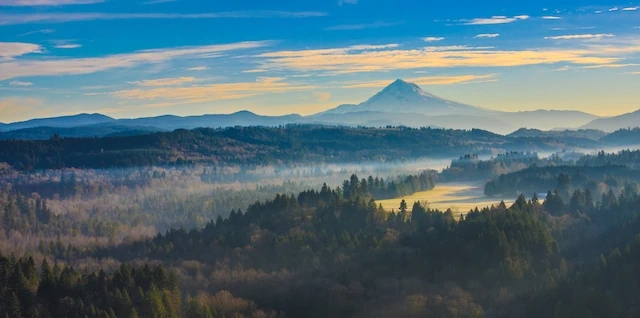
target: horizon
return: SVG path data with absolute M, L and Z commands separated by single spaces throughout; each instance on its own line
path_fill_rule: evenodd
M 98 112 L 85 112 L 65 114 L 64 115 L 47 117 L 36 117 L 10 122 L 0 122 L 2 124 L 13 124 L 35 120 L 52 119 L 63 117 L 70 117 L 86 115 L 90 116 L 95 115 L 105 116 L 115 120 L 139 119 L 144 118 L 155 118 L 169 116 L 182 117 L 180 118 L 191 117 L 225 115 L 232 115 L 240 113 L 250 113 L 254 115 L 268 117 L 273 117 L 296 116 L 306 117 L 315 115 L 320 113 L 304 115 L 297 113 L 290 113 L 277 115 L 264 114 L 244 109 L 231 112 L 191 114 L 184 115 L 180 115 L 169 113 L 151 116 L 133 117 L 124 117 L 112 116 Z M 527 110 L 503 111 L 509 113 L 534 112 L 549 112 L 553 111 L 560 112 L 583 112 L 578 110 L 558 109 L 545 109 L 541 108 L 539 109 Z M 586 112 L 583 113 L 596 116 L 603 118 L 615 117 L 631 113 L 632 112 L 626 113 L 616 114 L 609 116 L 600 116 Z M 399 81 L 413 85 L 418 85 L 401 79 L 392 80 L 385 88 Z M 444 98 L 443 96 L 434 95 L 435 97 Z M 487 110 L 497 111 L 498 110 L 487 108 Z M 519 129 L 528 129 L 530 128 L 523 127 Z
M 592 5 L 579 1 L 495 4 L 480 4 L 468 1 L 462 4 L 432 3 L 404 0 L 392 3 L 382 0 L 327 0 L 299 3 L 289 2 L 277 3 L 249 0 L 239 3 L 202 3 L 190 1 L 50 0 L 0 0 L 0 28 L 3 34 L 0 50 L 0 122 L 5 123 L 83 113 L 100 113 L 115 118 L 139 118 L 165 115 L 192 116 L 207 114 L 228 114 L 244 110 L 267 116 L 294 114 L 305 116 L 328 110 L 340 105 L 361 103 L 397 78 L 402 78 L 437 96 L 469 105 L 505 112 L 535 111 L 539 109 L 577 111 L 607 117 L 630 113 L 639 109 L 636 89 L 640 81 L 640 2 Z

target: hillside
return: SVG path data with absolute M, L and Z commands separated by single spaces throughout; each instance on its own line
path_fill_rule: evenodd
M 605 131 L 610 132 L 615 131 L 621 129 L 633 128 L 640 127 L 640 110 L 634 112 L 621 115 L 613 117 L 596 119 L 589 123 L 581 127 L 585 129 L 596 129 Z
M 58 128 L 63 127 L 77 127 L 98 124 L 107 123 L 115 121 L 113 118 L 100 114 L 78 114 L 78 115 L 47 118 L 35 119 L 19 122 L 11 123 L 3 125 L 0 125 L 0 130 L 7 131 L 39 127 L 54 127 Z
M 634 146 L 640 145 L 640 128 L 636 128 L 632 129 L 625 129 L 619 130 L 608 135 L 599 140 L 608 144 L 620 146 Z
M 460 130 L 389 128 L 380 129 L 366 128 L 349 128 L 314 126 L 294 126 L 283 127 L 237 127 L 225 129 L 207 129 L 181 130 L 126 137 L 98 138 L 68 138 L 36 141 L 14 140 L 0 141 L 0 162 L 6 162 L 20 169 L 35 169 L 69 167 L 86 167 L 90 168 L 179 164 L 187 162 L 197 162 L 222 165 L 233 164 L 274 164 L 334 162 L 393 161 L 426 157 L 435 158 L 455 157 L 462 153 L 489 154 L 506 151 L 555 151 L 574 148 L 579 144 L 552 138 L 511 138 L 480 130 Z

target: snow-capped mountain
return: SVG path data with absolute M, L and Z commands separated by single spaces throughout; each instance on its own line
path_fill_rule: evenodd
M 421 89 L 418 85 L 398 79 L 368 100 L 358 105 L 342 105 L 336 108 L 317 114 L 340 114 L 356 112 L 388 112 L 401 113 L 424 114 L 430 116 L 466 114 L 486 115 L 492 111 L 452 101 L 430 94 Z

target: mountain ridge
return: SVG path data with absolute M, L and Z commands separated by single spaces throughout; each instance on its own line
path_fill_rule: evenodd
M 105 126 L 157 128 L 159 130 L 191 129 L 201 127 L 216 128 L 239 126 L 277 126 L 289 124 L 309 124 L 381 127 L 386 126 L 433 127 L 455 129 L 467 129 L 478 128 L 506 135 L 521 128 L 531 128 L 544 130 L 589 128 L 588 125 L 601 119 L 598 116 L 575 110 L 549 110 L 541 109 L 530 111 L 507 112 L 468 105 L 443 98 L 427 92 L 415 84 L 399 79 L 393 82 L 365 101 L 359 104 L 345 104 L 314 114 L 306 116 L 295 114 L 276 116 L 261 115 L 245 110 L 229 114 L 210 114 L 186 116 L 168 115 L 149 117 L 115 119 L 105 115 L 85 113 L 71 116 L 32 119 L 25 121 L 0 125 L 0 131 L 6 132 L 21 129 L 40 127 L 63 128 L 97 125 Z
M 579 128 L 586 129 L 596 129 L 605 131 L 610 132 L 622 129 L 629 128 L 633 128 L 640 127 L 640 110 L 632 112 L 623 114 L 617 116 L 602 118 L 598 118 L 585 125 Z

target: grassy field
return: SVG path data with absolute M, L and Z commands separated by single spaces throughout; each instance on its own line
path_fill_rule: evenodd
M 397 211 L 401 201 L 405 199 L 410 209 L 415 201 L 428 202 L 428 207 L 444 211 L 450 208 L 456 215 L 461 214 L 465 214 L 476 207 L 481 208 L 499 204 L 502 198 L 491 198 L 484 196 L 483 189 L 483 185 L 475 183 L 471 184 L 467 183 L 446 183 L 444 184 L 438 184 L 435 189 L 416 193 L 412 195 L 400 198 L 376 201 L 381 204 L 388 212 L 392 209 Z M 511 199 L 503 199 L 508 206 L 515 200 Z

